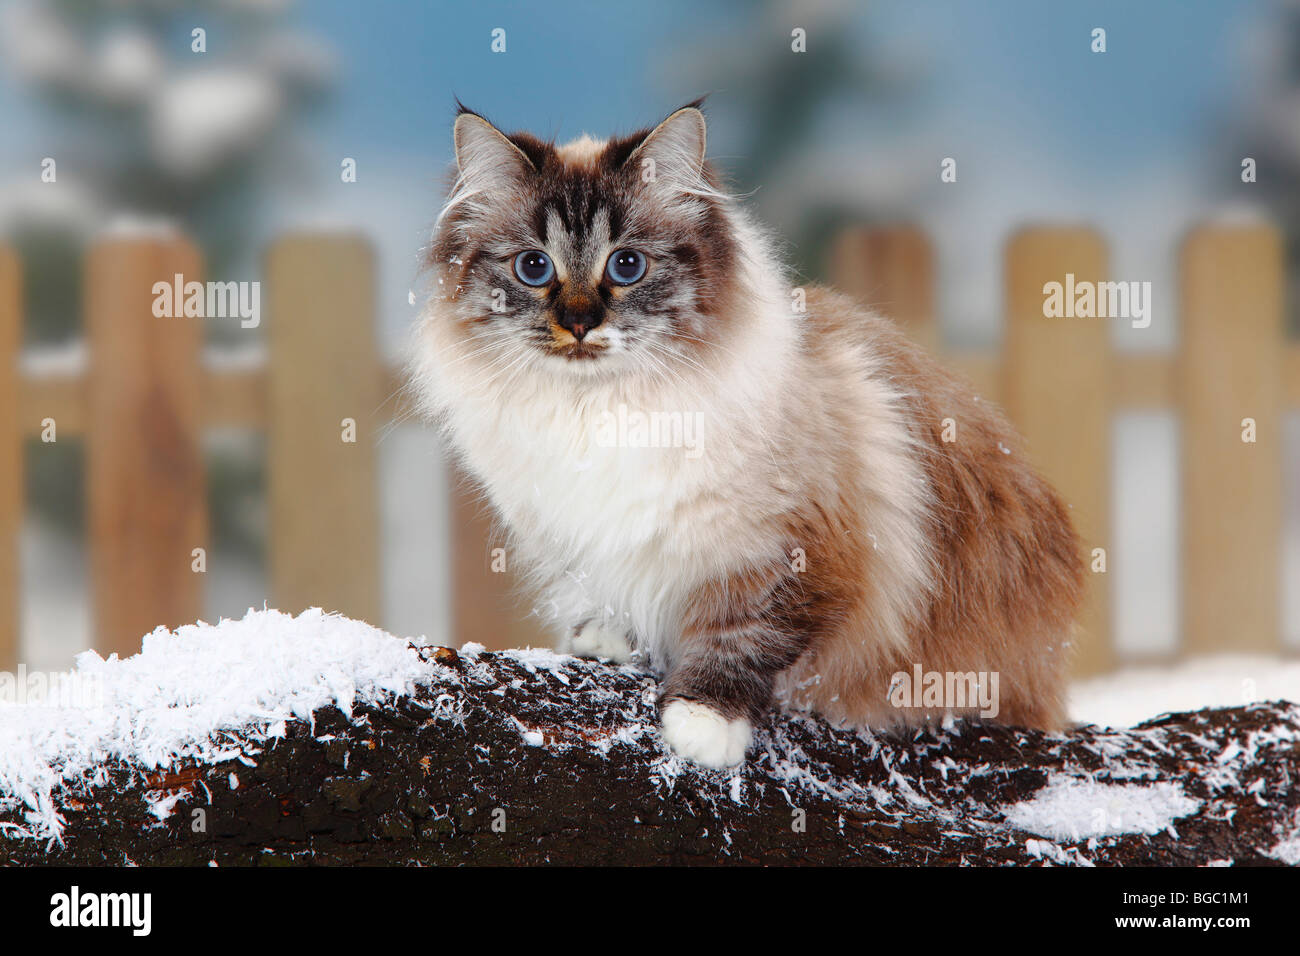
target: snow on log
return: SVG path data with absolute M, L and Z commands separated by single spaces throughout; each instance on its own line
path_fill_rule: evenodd
M 1300 706 L 1278 702 L 1166 716 L 1127 731 L 1084 727 L 1062 736 L 968 723 L 901 737 L 838 729 L 805 715 L 775 715 L 760 729 L 746 765 L 733 772 L 702 771 L 667 752 L 656 730 L 656 679 L 643 671 L 530 650 L 500 653 L 421 647 L 354 621 L 313 611 L 298 617 L 262 610 L 237 621 L 157 631 L 126 661 L 86 653 L 77 662 L 79 700 L 0 704 L 0 864 L 154 864 L 557 863 L 1175 864 L 1183 865 L 1300 863 Z

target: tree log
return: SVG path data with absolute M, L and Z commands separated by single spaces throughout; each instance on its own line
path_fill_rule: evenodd
M 1300 706 L 1278 702 L 1168 715 L 1125 731 L 1083 726 L 1060 736 L 967 721 L 903 736 L 838 729 L 806 715 L 774 714 L 758 733 L 745 766 L 730 772 L 704 771 L 669 754 L 656 731 L 656 679 L 645 672 L 536 651 L 466 654 L 424 647 L 431 680 L 415 694 L 345 713 L 326 707 L 273 740 L 245 742 L 242 759 L 152 772 L 125 765 L 110 766 L 99 784 L 84 780 L 57 793 L 64 826 L 60 841 L 0 837 L 0 861 L 7 864 L 178 865 L 393 864 L 1065 864 L 1188 865 L 1293 863 L 1300 817 Z M 1170 820 L 1145 817 L 1162 794 Z M 0 821 L 21 822 L 12 809 Z

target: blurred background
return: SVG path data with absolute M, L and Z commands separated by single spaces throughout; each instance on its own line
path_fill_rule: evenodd
M 837 278 L 836 250 L 851 231 L 887 223 L 916 225 L 933 251 L 934 312 L 945 351 L 997 354 L 1004 342 L 1003 262 L 1008 239 L 1025 225 L 1090 226 L 1106 243 L 1110 278 L 1152 282 L 1152 324 L 1107 323 L 1116 353 L 1171 355 L 1180 347 L 1178 252 L 1184 236 L 1196 223 L 1273 221 L 1287 239 L 1285 319 L 1293 344 L 1300 320 L 1300 4 L 1292 0 L 1159 0 L 1045 4 L 1031 0 L 896 2 L 661 0 L 653 4 L 480 2 L 221 0 L 8 1 L 0 4 L 0 234 L 22 275 L 22 363 L 5 377 L 76 376 L 85 368 L 86 253 L 105 237 L 178 231 L 194 240 L 212 280 L 261 280 L 270 244 L 300 232 L 359 234 L 373 252 L 374 332 L 380 357 L 397 365 L 418 310 L 419 256 L 448 182 L 455 96 L 501 125 L 562 139 L 650 126 L 676 106 L 707 92 L 711 156 L 780 237 L 797 272 L 809 281 Z M 358 417 L 362 442 L 374 443 L 378 569 L 373 624 L 438 643 L 501 642 L 488 629 L 504 615 L 529 634 L 526 600 L 508 605 L 490 588 L 455 595 L 457 564 L 482 564 L 472 520 L 457 532 L 457 492 L 434 435 L 414 421 L 390 423 L 378 404 Z M 1109 424 L 1109 670 L 1127 664 L 1168 665 L 1180 655 L 1186 542 L 1180 537 L 1178 415 L 1158 408 L 1116 412 Z M 45 442 L 23 421 L 23 504 L 19 536 L 18 659 L 33 669 L 63 668 L 96 639 L 87 540 L 87 451 L 82 435 Z M 207 427 L 202 436 L 209 527 L 201 613 L 210 620 L 275 602 L 268 564 L 268 436 L 263 428 Z M 1300 652 L 1300 419 L 1294 407 L 1282 416 L 1279 579 L 1262 592 L 1279 603 L 1274 658 Z M 1256 656 L 1204 666 L 1180 685 L 1236 704 L 1246 681 L 1263 696 L 1300 695 L 1300 672 Z M 255 369 L 264 359 L 270 318 L 251 330 L 231 321 L 203 323 L 208 366 Z M 1116 681 L 1080 686 L 1080 701 L 1114 700 Z M 940 162 L 957 159 L 957 182 L 941 182 Z M 1257 161 L 1257 181 L 1242 182 L 1243 157 Z M 806 30 L 806 53 L 791 51 L 793 29 Z M 1092 51 L 1096 27 L 1106 29 L 1106 52 Z M 57 179 L 42 178 L 46 159 L 57 160 Z

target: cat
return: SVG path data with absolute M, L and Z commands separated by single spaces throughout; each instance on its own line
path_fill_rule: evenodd
M 444 428 L 450 447 L 509 531 L 512 554 L 559 632 L 559 650 L 624 662 L 635 646 L 664 674 L 658 709 L 663 738 L 675 753 L 709 768 L 743 763 L 755 727 L 774 705 L 814 711 L 841 725 L 897 729 L 982 710 L 973 700 L 941 696 L 964 678 L 993 675 L 998 720 L 1050 730 L 1063 725 L 1063 680 L 1084 578 L 1080 546 L 1065 505 L 1028 464 L 1004 416 L 877 314 L 826 288 L 795 289 L 769 240 L 706 159 L 706 121 L 698 101 L 675 111 L 652 129 L 602 141 L 586 136 L 559 146 L 525 133 L 506 134 L 464 106 L 453 123 L 457 177 L 434 227 L 428 258 L 432 291 L 417 329 L 411 375 L 420 406 Z M 922 700 L 902 693 L 921 672 L 940 676 Z M 698 426 L 687 448 L 683 422 Z

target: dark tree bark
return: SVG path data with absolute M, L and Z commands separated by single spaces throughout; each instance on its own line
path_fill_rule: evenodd
M 0 862 L 11 864 L 181 864 L 185 865 L 654 863 L 1077 864 L 1275 864 L 1264 852 L 1296 833 L 1300 818 L 1300 706 L 1276 703 L 1171 715 L 1123 732 L 1084 727 L 1060 737 L 976 723 L 901 738 L 836 730 L 813 718 L 772 715 L 739 772 L 703 772 L 667 754 L 655 730 L 656 679 L 628 668 L 530 654 L 463 657 L 445 649 L 426 649 L 432 681 L 414 697 L 359 708 L 351 717 L 327 708 L 274 742 L 248 743 L 246 759 L 151 774 L 129 766 L 111 767 L 109 785 L 70 787 L 59 796 L 66 823 L 61 843 L 0 838 Z M 1004 820 L 1006 807 L 1032 798 L 1059 776 L 1127 786 L 1174 782 L 1200 806 L 1165 831 L 1051 840 L 1017 829 Z M 159 822 L 149 805 L 166 796 L 178 797 L 167 819 Z

